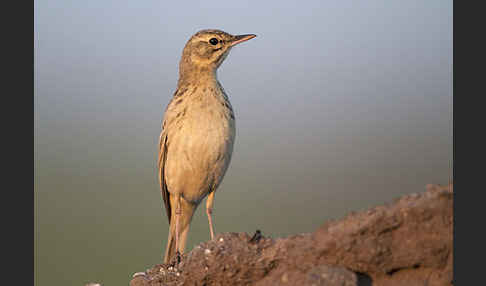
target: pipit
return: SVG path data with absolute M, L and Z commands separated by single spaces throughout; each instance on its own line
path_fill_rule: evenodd
M 240 35 L 232 35 L 219 30 L 201 30 L 192 36 L 185 45 L 179 65 L 179 76 L 177 89 L 167 107 L 165 112 L 159 141 L 158 172 L 161 190 L 170 226 L 167 245 L 163 263 L 169 263 L 175 257 L 180 261 L 180 256 L 184 251 L 191 220 L 196 209 L 202 200 L 207 196 L 206 209 L 210 231 L 210 238 L 214 239 L 214 229 L 212 221 L 212 211 L 215 192 L 222 180 L 229 165 L 232 155 L 235 136 L 235 120 L 233 110 L 227 95 L 217 78 L 217 70 L 235 45 L 253 38 L 257 35 L 252 34 Z

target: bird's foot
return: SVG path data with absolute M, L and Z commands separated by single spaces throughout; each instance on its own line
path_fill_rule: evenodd
M 181 261 L 181 255 L 179 251 L 176 252 L 171 264 L 170 265 L 170 266 L 175 267 L 179 265 Z
M 178 265 L 181 261 L 181 255 L 179 251 L 177 251 L 176 254 L 176 264 Z

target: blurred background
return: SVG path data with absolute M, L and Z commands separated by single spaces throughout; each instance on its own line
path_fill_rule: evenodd
M 388 202 L 404 194 L 424 191 L 427 183 L 448 184 L 452 177 L 452 38 L 452 0 L 368 1 L 204 1 L 184 2 L 104 0 L 68 1 L 35 1 L 34 53 L 35 87 L 35 219 L 35 285 L 83 285 L 90 281 L 110 285 L 127 285 L 134 272 L 143 271 L 161 261 L 167 238 L 168 224 L 156 176 L 157 147 L 163 113 L 176 87 L 179 61 L 183 47 L 191 35 L 203 28 L 218 28 L 233 34 L 255 33 L 259 36 L 234 48 L 217 73 L 229 96 L 236 114 L 237 133 L 232 162 L 216 195 L 214 212 L 216 232 L 253 232 L 260 228 L 264 235 L 275 237 L 314 231 L 326 220 L 340 218 L 351 211 L 357 211 Z M 194 218 L 188 240 L 188 251 L 201 242 L 210 239 L 203 203 Z

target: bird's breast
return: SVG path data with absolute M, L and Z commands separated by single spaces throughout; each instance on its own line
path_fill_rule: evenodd
M 230 104 L 226 98 L 211 94 L 194 94 L 192 99 L 187 98 L 188 104 L 184 108 L 184 117 L 178 121 L 176 130 L 171 130 L 169 137 L 168 156 L 166 172 L 167 182 L 180 189 L 186 199 L 197 202 L 206 196 L 210 189 L 216 188 L 222 180 L 230 162 L 233 148 L 235 133 L 235 125 L 233 112 Z

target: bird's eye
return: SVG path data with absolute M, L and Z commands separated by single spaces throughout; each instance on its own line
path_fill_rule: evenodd
M 209 41 L 209 43 L 213 45 L 217 45 L 219 41 L 218 40 L 217 38 L 211 38 Z

